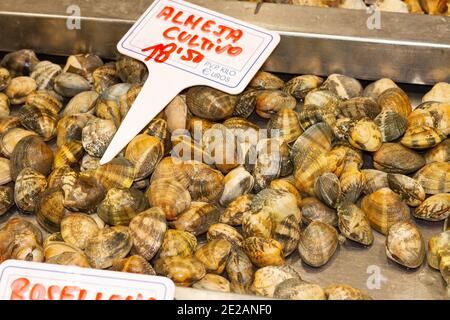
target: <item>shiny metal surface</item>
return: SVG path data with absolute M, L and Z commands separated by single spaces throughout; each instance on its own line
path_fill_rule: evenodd
M 310 73 L 320 75 L 327 75 L 333 73 L 342 73 L 361 79 L 372 80 L 388 76 L 398 82 L 421 84 L 433 84 L 439 81 L 450 81 L 450 17 L 381 12 L 380 30 L 368 30 L 367 19 L 371 16 L 364 11 L 356 10 L 294 6 L 266 3 L 262 5 L 259 11 L 255 15 L 255 3 L 235 1 L 209 0 L 190 0 L 192 2 L 240 19 L 280 32 L 282 36 L 282 42 L 266 64 L 265 69 L 276 72 L 295 73 Z M 152 1 L 148 0 L 122 1 L 98 0 L 60 0 L 56 2 L 49 0 L 1 0 L 0 5 L 0 27 L 2 31 L 0 50 L 8 51 L 28 47 L 42 53 L 60 55 L 90 51 L 105 57 L 114 58 L 117 54 L 115 45 L 132 24 Z M 67 28 L 67 19 L 74 19 L 70 10 L 75 5 L 80 8 L 80 29 L 71 30 Z

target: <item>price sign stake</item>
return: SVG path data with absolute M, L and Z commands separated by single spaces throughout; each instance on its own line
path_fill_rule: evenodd
M 206 85 L 233 95 L 242 92 L 281 40 L 278 34 L 181 0 L 157 0 L 147 10 L 120 41 L 117 47 L 121 53 L 144 62 L 149 70 L 149 77 L 111 142 L 100 162 L 103 165 L 111 160 L 178 94 L 185 88 L 198 85 Z

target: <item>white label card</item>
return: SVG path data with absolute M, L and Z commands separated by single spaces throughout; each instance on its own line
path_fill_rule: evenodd
M 237 94 L 242 92 L 281 40 L 279 34 L 238 20 L 181 0 L 156 0 L 138 20 L 117 45 L 119 52 L 144 62 L 149 70 L 149 77 L 121 125 L 101 160 L 101 164 L 109 162 L 183 89 L 198 85 L 206 85 L 231 94 Z
M 173 300 L 175 291 L 175 285 L 170 279 L 162 277 L 85 268 L 12 260 L 7 260 L 0 265 L 0 300 L 7 300 Z

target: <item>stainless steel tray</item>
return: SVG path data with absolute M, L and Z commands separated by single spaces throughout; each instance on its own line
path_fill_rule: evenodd
M 343 73 L 361 79 L 372 80 L 384 77 L 389 77 L 398 82 L 421 84 L 433 84 L 440 81 L 450 82 L 450 17 L 381 12 L 381 29 L 371 30 L 366 26 L 370 13 L 359 10 L 308 7 L 266 3 L 262 5 L 259 11 L 255 15 L 255 3 L 239 1 L 204 0 L 189 0 L 192 2 L 243 20 L 280 32 L 283 40 L 267 62 L 265 68 L 270 71 L 287 73 L 327 75 L 334 73 Z M 0 50 L 8 51 L 26 47 L 33 48 L 38 52 L 57 55 L 67 55 L 73 53 L 88 51 L 111 58 L 117 55 L 115 45 L 122 36 L 139 16 L 154 1 L 148 0 L 120 1 L 103 0 L 1 0 L 0 5 L 0 29 L 2 33 L 0 44 Z M 73 19 L 72 12 L 67 10 L 77 5 L 80 9 L 80 29 L 67 29 L 67 18 Z

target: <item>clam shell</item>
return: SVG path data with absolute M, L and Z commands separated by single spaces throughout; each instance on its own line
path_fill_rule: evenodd
M 210 226 L 207 232 L 207 240 L 210 241 L 217 239 L 224 239 L 231 243 L 234 246 L 241 246 L 244 239 L 242 235 L 236 229 L 229 225 L 221 223 L 217 223 Z
M 228 277 L 230 281 L 234 292 L 246 293 L 253 280 L 253 267 L 252 263 L 248 257 L 242 249 L 238 247 L 232 247 L 226 266 L 226 272 Z
M 441 193 L 450 192 L 450 163 L 446 162 L 435 162 L 426 165 L 415 174 L 414 178 L 420 183 L 427 194 L 434 194 Z
M 101 158 L 97 157 L 94 157 L 86 153 L 81 159 L 80 170 L 82 172 L 84 171 L 95 170 L 100 167 L 100 162 Z
M 181 213 L 188 209 L 191 203 L 191 196 L 185 187 L 178 181 L 172 178 L 161 178 L 151 182 L 146 194 L 151 207 L 160 207 L 165 212 L 166 218 L 169 221 L 177 219 Z
M 392 260 L 408 268 L 416 268 L 420 267 L 424 260 L 426 254 L 424 241 L 421 233 L 417 227 L 412 223 L 408 221 L 401 221 L 392 225 L 389 229 L 386 239 L 386 255 Z
M 237 226 L 242 224 L 243 217 L 248 213 L 251 207 L 252 200 L 254 195 L 248 194 L 247 195 L 243 195 L 237 198 L 228 205 L 225 209 L 220 217 L 219 221 L 222 223 L 228 224 L 232 226 Z
M 289 192 L 290 193 L 294 196 L 297 202 L 297 205 L 300 206 L 301 204 L 302 198 L 299 191 L 296 188 L 293 182 L 285 178 L 281 179 L 272 180 L 269 187 L 272 189 Z
M 119 81 L 115 62 L 110 62 L 112 63 L 107 63 L 97 68 L 92 72 L 92 76 L 93 86 L 96 92 L 100 94 L 101 93 L 108 88 L 118 83 Z
M 187 165 L 180 159 L 176 157 L 169 156 L 162 159 L 156 167 L 151 177 L 151 181 L 155 181 L 161 178 L 174 178 L 183 185 L 183 187 L 187 189 L 190 184 L 190 170 L 187 170 Z M 192 165 L 188 167 L 193 168 Z
M 227 129 L 223 124 L 215 124 L 209 129 L 205 131 L 201 141 L 204 152 L 210 155 L 215 165 L 222 173 L 226 174 L 238 165 L 237 147 L 236 138 L 231 130 Z M 205 162 L 209 165 L 213 163 Z
M 213 239 L 198 249 L 195 253 L 195 257 L 201 262 L 205 265 L 206 271 L 212 273 L 221 274 L 225 269 L 226 265 L 232 246 L 230 242 L 224 239 Z
M 260 134 L 260 127 L 255 123 L 247 119 L 239 117 L 233 117 L 229 118 L 223 122 L 223 125 L 233 133 L 237 139 L 237 143 L 249 143 L 255 146 L 258 142 Z
M 162 258 L 174 256 L 185 257 L 193 255 L 197 246 L 197 238 L 190 232 L 172 229 L 168 229 L 165 233 L 158 255 L 158 257 Z
M 63 192 L 61 188 L 51 188 L 53 189 L 48 189 L 41 193 L 39 196 L 36 207 L 36 219 L 40 226 L 49 232 L 59 232 L 61 222 L 64 216 L 70 213 L 63 205 L 64 201 L 64 196 Z
M 106 194 L 106 190 L 101 183 L 92 177 L 80 175 L 78 176 L 73 172 L 68 172 L 61 177 L 61 186 L 64 192 L 64 206 L 70 210 L 92 213 L 97 211 L 97 207 L 104 198 Z
M 116 67 L 117 73 L 120 79 L 125 83 L 140 84 L 144 83 L 148 76 L 148 70 L 146 66 L 141 62 L 137 60 L 127 56 L 121 55 L 120 59 L 116 60 Z
M 203 163 L 192 161 L 187 161 L 183 167 L 189 179 L 188 190 L 193 201 L 199 201 L 216 203 L 220 199 L 224 189 L 225 180 L 223 175 L 220 171 L 212 169 L 211 167 Z
M 293 215 L 298 223 L 301 221 L 301 213 L 297 205 L 297 199 L 291 193 L 284 191 L 280 190 L 268 189 L 264 189 L 256 195 L 253 199 L 251 207 L 252 212 L 255 212 L 263 210 L 268 211 L 271 216 L 271 218 L 274 223 L 278 223 L 282 221 L 286 218 Z
M 8 159 L 0 157 L 0 185 L 4 185 L 12 181 L 12 179 L 10 169 L 10 162 Z
M 238 197 L 251 191 L 253 187 L 254 183 L 254 179 L 252 175 L 241 166 L 233 170 L 228 173 L 225 177 L 223 181 L 224 189 L 219 201 L 222 206 L 226 206 Z
M 279 299 L 300 300 L 326 300 L 325 292 L 320 286 L 316 284 L 312 284 L 305 281 L 294 278 L 292 278 L 284 281 L 276 286 L 274 293 L 274 297 Z
M 404 203 L 398 195 L 388 188 L 382 188 L 364 197 L 361 203 L 361 208 L 365 213 L 372 227 L 377 231 L 386 235 L 390 227 L 397 222 L 402 221 L 407 221 L 410 215 L 408 206 Z
M 353 120 L 359 120 L 364 118 L 375 119 L 381 110 L 377 103 L 371 98 L 363 97 L 356 97 L 341 102 L 338 107 L 338 111 L 341 116 L 349 118 Z
M 413 215 L 418 218 L 430 221 L 442 221 L 450 216 L 450 194 L 446 193 L 439 193 L 441 194 L 436 194 L 428 198 L 419 205 L 415 210 Z
M 302 220 L 305 224 L 309 224 L 314 221 L 319 221 L 323 223 L 329 224 L 329 225 L 334 227 L 338 225 L 338 219 L 337 215 L 336 210 L 330 208 L 316 198 L 312 197 L 308 197 L 303 199 L 300 206 L 302 214 Z
M 424 95 L 422 99 L 422 102 L 433 101 L 441 102 L 450 103 L 450 84 L 445 82 L 439 82 L 434 85 L 431 90 Z M 430 2 L 423 2 L 421 1 L 425 6 L 424 10 L 431 13 L 429 8 Z M 431 2 L 434 3 L 436 2 Z
M 0 216 L 1 216 L 8 212 L 8 211 L 14 204 L 14 190 L 13 186 L 9 185 L 5 185 L 7 186 L 0 186 Z
M 64 144 L 64 143 L 77 140 L 77 141 L 81 141 L 82 137 L 82 130 L 86 125 L 88 121 L 95 118 L 90 114 L 77 114 L 75 115 L 65 116 L 61 118 L 58 122 L 57 129 L 57 145 L 58 147 Z
M 260 90 L 247 90 L 242 93 L 238 96 L 232 116 L 237 117 L 248 118 L 254 111 L 256 107 L 257 96 L 259 95 Z
M 160 248 L 164 238 L 164 235 L 167 229 L 166 221 L 164 212 L 159 207 L 153 207 L 136 215 L 131 221 L 129 227 L 130 233 L 133 240 L 133 247 L 136 252 L 147 260 L 151 260 Z
M 182 213 L 172 224 L 175 229 L 180 230 L 191 232 L 195 235 L 199 235 L 207 232 L 207 231 L 211 225 L 218 222 L 220 214 L 220 210 L 214 205 L 204 202 L 192 202 L 187 210 Z
M 308 226 L 301 234 L 298 249 L 302 261 L 311 266 L 318 267 L 325 265 L 331 258 L 334 254 L 338 246 L 338 236 L 335 229 L 327 224 L 317 221 L 313 221 Z
M 257 94 L 256 99 L 256 112 L 260 117 L 268 119 L 273 115 L 277 113 L 283 108 L 294 109 L 296 105 L 296 99 L 290 95 L 280 90 L 262 90 Z
M 382 145 L 382 136 L 380 131 L 377 125 L 372 120 L 366 119 L 361 119 L 352 125 L 349 132 L 349 140 L 350 144 L 356 148 L 366 151 L 373 152 L 379 150 Z
M 265 139 L 259 141 L 256 147 L 256 157 L 253 168 L 252 173 L 255 182 L 254 187 L 254 191 L 258 192 L 265 188 L 269 186 L 270 182 L 278 178 L 280 175 L 282 167 L 282 148 L 283 140 L 276 138 L 269 139 Z
M 344 284 L 333 284 L 325 288 L 325 293 L 328 300 L 373 300 L 370 296 L 360 290 Z
M 43 90 L 47 89 L 49 90 L 53 88 L 54 80 L 57 76 L 61 73 L 62 69 L 58 64 L 53 63 L 49 61 L 42 61 L 37 63 L 33 69 L 33 71 L 30 76 L 36 82 L 38 90 Z
M 57 168 L 62 167 L 67 165 L 72 166 L 76 165 L 82 157 L 84 152 L 83 146 L 82 146 L 81 142 L 77 141 L 72 141 L 64 144 L 57 150 L 54 157 L 53 168 Z
M 398 87 L 391 79 L 387 78 L 383 78 L 381 79 L 376 81 L 368 85 L 364 90 L 363 94 L 365 97 L 369 97 L 375 100 L 379 99 L 378 98 L 385 90 Z
M 40 110 L 44 113 L 46 112 L 52 114 L 56 119 L 63 106 L 63 98 L 53 91 L 47 90 L 39 90 L 34 92 L 27 96 L 26 105 L 34 107 Z
M 415 180 L 407 176 L 398 174 L 388 174 L 387 177 L 389 187 L 395 192 L 400 195 L 403 201 L 404 201 L 410 206 L 415 207 L 420 205 L 425 199 L 425 192 L 422 186 Z
M 19 117 L 15 116 L 6 116 L 8 117 L 4 117 L 0 118 L 0 135 L 3 135 L 8 131 L 13 128 L 20 126 L 20 121 Z M 3 140 L 4 139 L 0 140 L 0 151 L 2 151 L 3 147 Z
M 112 86 L 102 92 L 97 101 L 95 108 L 95 115 L 102 119 L 109 120 L 113 121 L 116 127 L 119 127 L 122 119 L 128 111 L 131 105 L 132 104 L 128 105 L 127 96 L 133 85 L 126 83 L 120 83 Z
M 339 205 L 337 210 L 338 216 L 338 225 L 339 229 L 344 236 L 349 239 L 367 246 L 372 245 L 374 238 L 370 224 L 364 212 L 352 203 L 348 202 L 344 202 Z
M 10 111 L 9 106 L 9 98 L 5 94 L 0 92 L 0 117 L 3 118 L 9 116 Z
M 304 101 L 304 105 L 314 105 L 319 107 L 325 109 L 335 112 L 342 99 L 337 95 L 331 91 L 320 88 L 321 89 L 316 89 L 311 91 L 305 96 Z
M 159 139 L 145 134 L 140 134 L 133 139 L 128 145 L 125 152 L 125 157 L 133 164 L 135 168 L 134 175 L 134 180 L 140 180 L 145 178 L 149 176 L 153 171 L 155 167 L 162 158 L 164 153 L 164 147 Z
M 85 214 L 79 213 L 73 213 L 65 216 L 61 221 L 61 235 L 65 242 L 73 245 L 82 250 L 86 248 L 88 240 L 94 237 L 96 237 L 100 230 L 95 220 L 90 216 Z
M 165 107 L 164 112 L 166 119 L 169 132 L 173 133 L 177 130 L 183 130 L 188 129 L 188 108 L 185 100 L 182 96 L 178 95 Z
M 96 237 L 90 238 L 87 242 L 85 253 L 88 257 L 90 263 L 94 268 L 103 269 L 111 267 L 114 260 L 121 259 L 127 256 L 132 246 L 132 240 L 128 228 L 120 226 L 115 226 L 110 228 L 105 228 L 99 231 Z
M 136 189 L 126 189 L 110 188 L 105 197 L 98 207 L 97 212 L 98 216 L 109 225 L 121 225 L 128 226 L 131 220 L 139 213 L 148 208 L 148 203 L 144 193 Z
M 158 275 L 161 275 L 167 277 L 173 281 L 174 281 L 176 285 L 183 286 L 189 286 L 203 278 L 206 274 L 206 271 L 204 265 L 194 257 L 186 257 L 175 256 L 169 257 L 162 258 L 157 261 L 155 265 L 155 269 Z
M 64 252 L 62 253 L 54 256 L 46 260 L 45 262 L 51 264 L 63 265 L 68 266 L 74 266 L 87 268 L 91 268 L 91 264 L 90 266 L 88 259 L 83 253 L 79 252 Z
M 270 266 L 264 267 L 256 271 L 254 275 L 254 279 L 250 287 L 251 292 L 258 295 L 266 297 L 273 297 L 275 290 L 278 285 L 284 281 L 292 278 L 301 280 L 300 274 L 291 266 L 287 265 L 281 266 Z
M 167 121 L 161 118 L 155 118 L 150 122 L 146 128 L 145 127 L 144 133 L 148 135 L 156 138 L 160 140 L 160 141 L 164 147 L 164 154 L 168 154 L 172 148 L 171 143 L 171 135 L 169 129 L 168 131 L 168 126 Z
M 260 210 L 258 211 L 254 211 L 247 214 L 243 217 L 242 224 L 243 233 L 245 237 L 254 237 L 271 238 L 272 230 L 274 226 L 271 217 L 269 210 Z
M 390 173 L 394 173 L 407 174 L 412 173 L 422 168 L 425 164 L 425 159 L 419 154 L 412 150 L 407 148 L 400 144 L 396 143 L 384 143 L 378 151 L 373 154 L 373 165 L 376 169 Z
M 0 91 L 3 91 L 9 84 L 11 80 L 11 75 L 8 70 L 8 69 L 1 67 L 0 68 Z
M 385 142 L 389 142 L 395 140 L 400 137 L 404 134 L 407 128 L 407 120 L 403 116 L 396 112 L 388 109 L 386 109 L 379 114 L 374 120 L 375 124 L 377 125 L 381 133 L 382 141 Z
M 428 242 L 427 261 L 430 267 L 435 269 L 439 269 L 440 260 L 442 256 L 446 254 L 450 248 L 450 231 L 444 231 L 439 234 L 432 237 Z
M 299 119 L 297 114 L 294 110 L 287 108 L 283 108 L 271 117 L 267 125 L 268 133 L 270 137 L 282 137 L 286 143 L 290 143 L 296 140 L 300 136 L 303 131 L 300 125 Z
M 254 265 L 258 267 L 274 266 L 278 266 L 284 264 L 284 258 L 282 245 L 277 241 L 273 239 L 262 238 L 258 237 L 248 237 L 243 243 L 243 249 Z
M 276 223 L 273 232 L 273 239 L 279 242 L 282 246 L 284 257 L 288 256 L 297 248 L 301 232 L 299 222 L 296 216 L 290 215 L 281 221 Z
M 82 134 L 81 139 L 84 149 L 92 156 L 101 157 L 106 150 L 108 146 L 115 134 L 117 129 L 113 122 L 110 120 L 106 120 L 95 118 L 88 121 L 82 129 Z
M 127 258 L 114 261 L 111 270 L 123 272 L 150 275 L 156 275 L 156 273 L 152 266 L 142 257 L 138 255 L 133 255 Z
M 341 188 L 339 178 L 333 173 L 325 173 L 316 179 L 314 187 L 315 193 L 318 198 L 326 204 L 331 207 L 336 207 L 337 203 L 341 200 Z
M 3 92 L 8 96 L 9 100 L 12 105 L 18 105 L 24 103 L 26 100 L 28 95 L 34 92 L 37 88 L 35 80 L 29 77 L 24 76 L 20 76 L 12 79 L 7 87 Z
M 2 134 L 0 144 L 1 150 L 3 154 L 4 155 L 9 158 L 13 152 L 13 151 L 19 142 L 24 138 L 29 136 L 36 135 L 34 132 L 22 129 L 23 128 L 12 128 Z
M 202 279 L 192 285 L 193 288 L 198 289 L 212 291 L 229 292 L 231 291 L 230 282 L 225 278 L 221 276 L 214 274 L 206 274 Z
M 393 87 L 383 91 L 379 96 L 377 101 L 382 111 L 389 110 L 396 112 L 402 116 L 406 118 L 408 117 L 412 110 L 411 103 L 406 93 L 401 89 L 397 87 Z
M 298 99 L 302 99 L 312 90 L 316 89 L 323 83 L 323 79 L 317 76 L 313 75 L 301 75 L 303 76 L 298 76 L 291 79 L 284 85 L 282 90 Z
M 33 50 L 27 49 L 23 49 L 17 51 L 11 52 L 5 55 L 1 61 L 0 65 L 6 68 L 10 71 L 12 76 L 15 77 L 22 75 L 26 75 L 30 74 L 39 62 L 39 60 Z
M 186 102 L 189 109 L 196 116 L 213 121 L 220 120 L 230 117 L 233 113 L 237 98 L 236 96 L 230 95 L 215 89 L 209 87 L 197 86 L 189 89 L 186 95 Z
M 425 149 L 433 147 L 437 145 L 444 140 L 446 137 L 440 130 L 425 126 L 418 126 L 416 127 L 409 127 L 406 131 L 403 137 L 400 142 L 402 144 L 407 147 L 414 149 Z
M 36 199 L 40 193 L 46 189 L 47 185 L 47 181 L 44 175 L 35 170 L 28 166 L 19 173 L 15 182 L 14 189 L 14 199 L 17 206 L 20 210 L 27 212 L 34 212 L 36 207 Z
M 325 123 L 318 123 L 308 128 L 295 142 L 292 147 L 291 152 L 291 157 L 293 158 L 294 164 L 300 163 L 306 159 L 313 154 L 317 155 L 331 150 L 331 143 L 333 139 L 333 133 L 330 127 Z
M 271 73 L 263 71 L 258 71 L 254 77 L 253 77 L 248 86 L 251 88 L 258 89 L 271 89 L 275 90 L 280 89 L 283 87 L 284 83 L 285 82 L 275 75 Z
M 429 163 L 436 162 L 449 162 L 450 160 L 450 139 L 446 139 L 439 144 L 428 151 L 425 155 L 425 159 L 427 164 Z
M 64 109 L 63 116 L 68 116 L 81 113 L 93 113 L 96 104 L 99 97 L 98 93 L 94 91 L 84 91 L 74 96 L 68 103 Z
M 329 90 L 337 95 L 343 99 L 348 99 L 361 96 L 363 92 L 363 89 L 359 81 L 353 78 L 344 75 L 338 74 L 331 74 L 322 85 L 321 89 Z
M 80 75 L 82 76 L 90 82 L 92 82 L 92 74 L 94 70 L 103 65 L 103 62 L 100 57 L 94 54 L 86 53 L 88 54 L 84 54 L 70 55 L 67 59 L 66 64 L 62 72 L 68 72 Z
M 94 177 L 96 179 L 108 190 L 112 188 L 121 188 L 125 189 L 130 188 L 133 182 L 134 174 L 134 167 L 132 163 L 123 157 L 117 157 L 106 164 L 100 166 L 96 169 L 92 171 L 85 171 L 83 174 Z
M 24 105 L 19 111 L 19 116 L 21 124 L 26 128 L 40 135 L 44 141 L 48 141 L 52 139 L 56 134 L 57 121 L 57 117 L 48 111 L 29 105 Z
M 364 174 L 358 169 L 356 164 L 348 164 L 344 169 L 340 177 L 341 195 L 342 193 L 341 200 L 346 201 L 353 203 L 357 201 L 362 192 L 364 188 L 366 183 Z
M 65 97 L 72 97 L 84 91 L 90 91 L 91 87 L 90 83 L 84 78 L 80 75 L 68 72 L 63 72 L 54 78 L 54 90 L 59 94 Z
M 430 102 L 424 102 L 416 108 L 412 114 L 408 118 L 408 123 L 411 128 L 418 125 L 424 125 L 432 127 L 440 131 L 445 135 L 450 135 L 450 103 Z M 413 114 L 413 113 L 419 112 L 419 118 L 425 116 L 426 122 L 424 123 L 420 123 L 415 124 L 412 118 Z
M 335 110 L 331 108 L 310 104 L 305 104 L 298 113 L 298 117 L 301 128 L 305 130 L 315 124 L 324 122 L 325 123 L 332 127 L 336 124 Z

